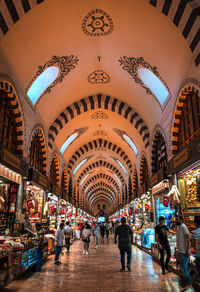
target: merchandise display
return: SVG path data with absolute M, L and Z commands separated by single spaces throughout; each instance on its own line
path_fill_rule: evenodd
M 194 222 L 194 216 L 196 215 L 200 215 L 200 162 L 196 167 L 188 169 L 184 172 L 180 173 L 177 174 L 178 182 L 178 186 L 181 196 L 181 208 L 183 212 L 184 218 L 185 223 L 190 231 L 191 231 L 195 229 Z

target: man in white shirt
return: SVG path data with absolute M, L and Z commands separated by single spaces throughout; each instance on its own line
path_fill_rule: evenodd
M 55 236 L 55 245 L 56 249 L 55 260 L 54 264 L 57 265 L 62 263 L 59 260 L 59 256 L 62 251 L 62 248 L 64 240 L 64 232 L 63 234 L 64 223 L 61 223 L 59 227 L 56 231 Z
M 95 247 L 95 249 L 98 248 L 98 239 L 100 231 L 100 228 L 97 222 L 96 221 L 92 229 L 92 233 L 94 237 Z
M 192 288 L 192 283 L 190 275 L 188 268 L 189 257 L 190 251 L 190 236 L 189 231 L 187 227 L 183 222 L 183 217 L 180 215 L 179 215 L 175 217 L 177 227 L 176 234 L 176 238 L 178 251 L 180 263 L 183 271 L 187 279 L 187 284 L 183 289 L 183 291 Z
M 66 245 L 67 253 L 71 252 L 70 251 L 70 240 L 72 237 L 73 230 L 72 229 L 70 225 L 69 226 L 69 222 L 66 222 L 66 226 L 64 228 L 65 241 Z

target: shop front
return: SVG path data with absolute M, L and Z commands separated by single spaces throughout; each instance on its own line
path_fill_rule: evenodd
M 1 148 L 0 155 L 0 234 L 5 234 L 3 233 L 11 234 L 15 231 L 16 232 L 21 228 L 20 224 L 16 224 L 16 213 L 20 208 L 21 202 L 23 195 L 23 178 L 26 174 L 25 163 L 15 155 L 6 149 Z

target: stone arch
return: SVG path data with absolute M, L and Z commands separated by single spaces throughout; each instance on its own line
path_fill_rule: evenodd
M 104 173 L 99 173 L 95 175 L 89 179 L 83 187 L 83 193 L 87 187 L 88 186 L 93 182 L 95 182 L 100 179 L 102 179 L 110 183 L 112 183 L 117 190 L 120 191 L 119 187 L 115 180 L 110 176 Z
M 141 187 L 144 182 L 143 180 L 144 180 L 143 176 L 143 172 L 145 165 L 146 164 L 147 164 L 147 168 L 148 166 L 148 163 L 147 158 L 145 154 L 143 153 L 142 153 L 140 161 L 140 176 L 139 181 L 140 179 L 140 185 Z M 149 171 L 149 167 L 148 169 L 148 173 Z
M 2 90 L 6 92 L 9 97 L 10 102 L 14 115 L 16 125 L 17 135 L 17 149 L 20 156 L 22 156 L 24 151 L 24 123 L 21 106 L 19 102 L 19 99 L 17 95 L 16 91 L 14 87 L 10 82 L 6 81 L 0 81 L 0 90 Z
M 88 143 L 79 148 L 72 156 L 70 160 L 69 159 L 68 168 L 71 170 L 74 166 L 78 159 L 83 155 L 92 150 L 95 150 L 99 148 L 105 148 L 110 150 L 114 152 L 122 158 L 128 167 L 131 172 L 132 168 L 132 164 L 129 158 L 125 152 L 120 147 L 113 143 L 109 141 L 102 139 L 97 139 L 90 142 Z
M 143 120 L 135 110 L 132 107 L 125 103 L 115 98 L 101 94 L 96 94 L 98 95 L 91 96 L 84 98 L 79 101 L 74 103 L 67 107 L 65 109 L 55 120 L 53 124 L 49 127 L 49 136 L 48 134 L 49 141 L 48 146 L 52 149 L 55 139 L 61 129 L 71 120 L 75 118 L 79 115 L 94 109 L 99 109 L 99 108 L 108 110 L 114 112 L 128 120 L 137 130 L 141 136 L 145 144 L 145 148 L 149 147 L 149 130 L 147 126 Z
M 59 186 L 60 178 L 59 162 L 59 158 L 58 155 L 56 151 L 54 151 L 54 152 L 51 159 L 50 166 L 50 168 L 53 161 L 54 160 L 56 172 L 56 185 Z M 49 169 L 49 173 L 50 175 L 50 171 Z
M 181 89 L 176 102 L 174 113 L 172 121 L 172 129 L 171 142 L 172 148 L 171 146 L 172 155 L 176 154 L 178 147 L 178 136 L 179 126 L 181 114 L 184 104 L 184 100 L 186 99 L 187 95 L 191 93 L 192 91 L 196 91 L 195 92 L 198 96 L 199 94 L 200 87 L 198 85 L 194 85 L 188 84 Z

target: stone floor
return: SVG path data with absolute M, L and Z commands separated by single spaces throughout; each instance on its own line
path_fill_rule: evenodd
M 172 273 L 163 276 L 159 265 L 153 261 L 149 255 L 134 246 L 133 249 L 132 271 L 120 272 L 120 262 L 119 251 L 116 245 L 113 244 L 113 237 L 108 240 L 106 239 L 99 244 L 99 249 L 94 249 L 93 239 L 90 244 L 90 251 L 89 255 L 82 255 L 83 243 L 78 240 L 73 243 L 70 254 L 61 256 L 62 265 L 58 266 L 54 266 L 54 257 L 50 256 L 48 261 L 42 266 L 42 271 L 38 273 L 28 272 L 19 279 L 9 284 L 6 288 L 2 289 L 2 292 L 48 292 L 54 291 L 57 292 L 61 291 L 86 292 L 105 291 L 128 292 L 139 291 L 137 292 L 148 291 L 171 291 L 180 291 L 182 285 L 178 276 Z

